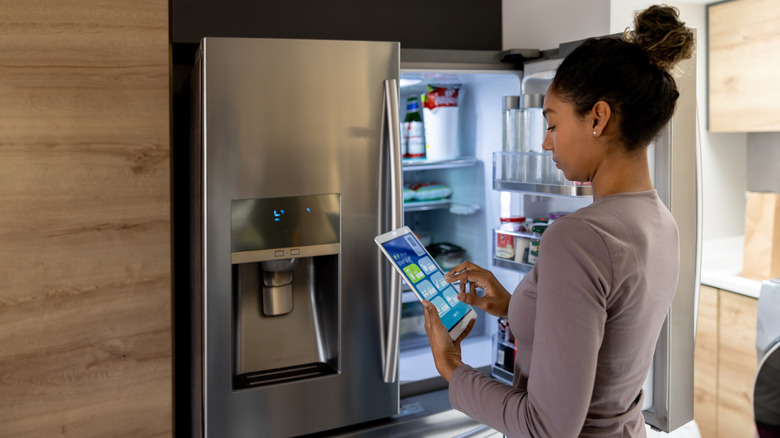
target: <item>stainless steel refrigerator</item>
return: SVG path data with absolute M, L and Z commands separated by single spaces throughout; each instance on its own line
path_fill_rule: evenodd
M 437 376 L 420 323 L 419 303 L 407 292 L 402 294 L 400 278 L 392 272 L 371 240 L 375 235 L 406 223 L 418 232 L 429 231 L 435 241 L 455 243 L 465 248 L 467 258 L 493 270 L 510 291 L 529 267 L 504 263 L 495 257 L 495 229 L 501 215 L 512 209 L 530 216 L 589 204 L 588 194 L 551 193 L 546 185 L 520 186 L 500 182 L 502 139 L 502 97 L 524 93 L 524 78 L 537 67 L 542 78 L 554 71 L 555 60 L 520 69 L 516 63 L 501 63 L 500 53 L 400 50 L 398 43 L 218 38 L 203 39 L 192 79 L 193 100 L 188 204 L 190 332 L 191 354 L 183 358 L 191 368 L 188 402 L 194 436 L 295 436 L 313 433 L 361 436 L 413 435 L 419 426 L 434 437 L 433 417 L 458 426 L 443 435 L 456 435 L 473 426 L 459 416 L 432 408 L 427 404 L 446 404 L 446 382 Z M 698 282 L 698 197 L 694 83 L 682 81 L 683 90 L 676 117 L 652 148 L 656 187 L 680 224 L 683 266 L 677 296 L 660 338 L 648 388 L 654 391 L 645 412 L 648 423 L 667 431 L 691 420 L 694 304 Z M 428 84 L 460 86 L 459 156 L 445 161 L 401 161 L 398 128 L 404 112 L 403 102 Z M 491 374 L 494 363 L 496 320 L 483 313 L 463 347 L 465 361 Z M 432 206 L 403 204 L 402 183 L 425 180 L 446 183 L 454 190 L 450 200 Z M 395 433 L 382 428 L 402 425 Z
M 392 156 L 387 145 L 397 132 L 397 80 L 399 76 L 399 43 L 207 38 L 201 44 L 192 84 L 194 98 L 191 161 L 191 228 L 193 380 L 191 393 L 192 433 L 215 437 L 296 436 L 392 416 L 398 412 L 399 390 L 396 379 L 397 343 L 388 342 L 389 288 L 380 284 L 379 257 L 372 239 L 382 230 L 401 224 L 389 220 L 392 210 L 388 157 Z M 400 158 L 395 162 L 400 177 Z

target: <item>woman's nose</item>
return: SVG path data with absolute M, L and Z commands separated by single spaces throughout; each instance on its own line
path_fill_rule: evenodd
M 551 136 L 551 133 L 548 129 L 544 138 L 542 145 L 542 149 L 546 151 L 551 151 L 553 148 Z

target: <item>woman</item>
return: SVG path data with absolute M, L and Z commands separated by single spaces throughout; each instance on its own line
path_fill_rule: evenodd
M 676 289 L 679 260 L 678 226 L 653 189 L 645 148 L 672 116 L 679 93 L 669 70 L 679 61 L 690 57 L 694 45 L 693 36 L 678 19 L 678 10 L 665 6 L 653 6 L 635 16 L 635 31 L 621 38 L 589 39 L 563 60 L 546 95 L 543 110 L 549 129 L 543 144 L 568 180 L 592 183 L 594 203 L 554 222 L 543 235 L 538 263 L 510 295 L 490 272 L 466 261 L 448 273 L 448 282 L 460 281 L 460 300 L 498 316 L 506 316 L 517 341 L 513 386 L 502 385 L 461 362 L 460 341 L 452 342 L 439 320 L 435 307 L 425 301 L 426 328 L 438 371 L 450 384 L 450 400 L 454 408 L 512 437 L 645 437 L 642 387 L 652 360 L 656 341 Z M 485 290 L 481 298 L 474 293 L 477 287 Z

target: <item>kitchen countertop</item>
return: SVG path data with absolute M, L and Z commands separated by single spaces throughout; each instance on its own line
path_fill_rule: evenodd
M 713 239 L 704 239 L 702 245 L 701 268 L 701 284 L 757 298 L 760 296 L 761 281 L 746 278 L 739 275 L 742 271 L 743 259 L 744 236 L 729 237 Z

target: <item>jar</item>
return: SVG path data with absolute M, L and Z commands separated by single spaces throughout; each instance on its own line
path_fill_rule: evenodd
M 531 239 L 528 258 L 528 264 L 535 264 L 538 259 L 541 239 L 544 232 L 547 229 L 548 225 L 547 223 L 536 222 L 532 227 L 533 238 Z
M 560 218 L 569 214 L 569 212 L 550 212 L 548 215 L 550 223 Z
M 515 255 L 515 235 L 501 232 L 503 231 L 516 233 L 520 231 L 522 225 L 526 219 L 524 216 L 515 216 L 511 217 L 504 217 L 500 218 L 501 224 L 498 228 L 496 235 L 497 236 L 496 247 L 496 257 L 506 259 L 514 259 Z

